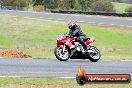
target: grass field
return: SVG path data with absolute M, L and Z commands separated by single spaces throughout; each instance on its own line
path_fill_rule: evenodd
M 11 15 L 0 15 L 0 48 L 5 48 L 9 49 L 18 50 L 33 56 L 33 58 L 54 58 L 54 54 L 53 51 L 56 45 L 56 39 L 58 35 L 62 32 L 67 32 L 70 30 L 67 28 L 67 24 L 66 21 L 62 21 L 53 19 L 48 19 L 36 18 L 26 17 Z M 87 36 L 96 38 L 96 40 L 94 44 L 96 46 L 101 50 L 102 57 L 101 59 L 123 60 L 128 60 L 132 59 L 132 28 L 119 26 L 101 25 L 95 24 L 81 23 L 77 23 L 82 27 L 83 31 L 87 34 Z
M 112 2 L 114 6 L 114 9 L 118 12 L 125 12 L 125 9 L 129 7 L 132 7 L 132 4 L 121 3 L 113 2 Z
M 103 84 L 105 83 L 101 84 L 88 84 L 81 86 L 77 84 L 75 79 L 70 79 L 54 78 L 0 78 L 0 88 L 130 88 L 132 87 L 132 83 L 126 84 Z

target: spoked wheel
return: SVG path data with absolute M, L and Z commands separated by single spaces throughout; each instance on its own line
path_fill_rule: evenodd
M 100 58 L 101 56 L 100 52 L 96 47 L 92 46 L 90 46 L 90 50 L 92 50 L 92 53 L 89 54 L 89 60 L 93 62 L 97 62 Z
M 69 58 L 69 53 L 67 48 L 66 47 L 64 51 L 62 48 L 58 47 L 56 47 L 54 51 L 54 53 L 57 59 L 61 61 L 67 61 Z

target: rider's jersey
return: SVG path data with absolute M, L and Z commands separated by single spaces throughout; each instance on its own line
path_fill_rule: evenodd
M 70 36 L 76 36 L 77 37 L 82 36 L 86 37 L 86 36 L 82 31 L 80 27 L 81 26 L 75 25 L 75 27 L 70 30 L 69 33 Z

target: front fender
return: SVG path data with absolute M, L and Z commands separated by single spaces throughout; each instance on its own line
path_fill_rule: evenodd
M 57 46 L 63 49 L 64 47 L 64 45 L 59 45 Z

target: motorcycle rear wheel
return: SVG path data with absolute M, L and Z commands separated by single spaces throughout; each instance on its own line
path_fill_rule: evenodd
M 63 48 L 57 47 L 56 47 L 54 51 L 54 53 L 57 59 L 61 61 L 67 61 L 69 58 L 69 53 L 67 48 L 66 47 L 64 53 L 62 49 Z
M 90 46 L 90 49 L 94 51 L 95 54 L 92 53 L 88 55 L 90 61 L 95 62 L 97 62 L 101 57 L 100 51 L 94 46 Z

